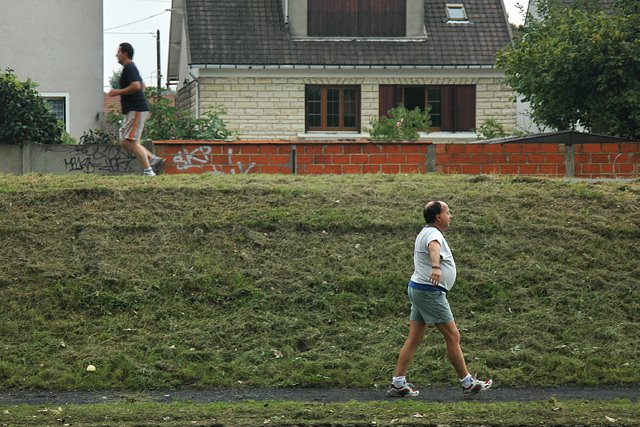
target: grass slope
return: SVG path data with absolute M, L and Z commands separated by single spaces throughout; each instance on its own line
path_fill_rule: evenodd
M 0 269 L 0 380 L 1 388 L 93 389 L 204 388 L 216 385 L 386 387 L 407 328 L 406 282 L 412 271 L 413 240 L 422 226 L 421 209 L 426 199 L 446 199 L 455 217 L 447 236 L 458 263 L 458 280 L 449 298 L 462 334 L 462 343 L 471 372 L 492 376 L 497 386 L 614 383 L 638 383 L 640 376 L 637 354 L 640 290 L 640 183 L 590 183 L 534 178 L 419 175 L 401 176 L 164 176 L 150 181 L 135 177 L 66 176 L 31 176 L 19 177 L 0 176 L 0 244 L 3 254 Z M 418 385 L 455 382 L 440 335 L 431 331 L 417 354 L 409 376 Z M 88 364 L 96 366 L 96 372 L 85 371 Z

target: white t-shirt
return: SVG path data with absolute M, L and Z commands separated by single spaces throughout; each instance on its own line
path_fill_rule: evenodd
M 429 243 L 435 240 L 440 244 L 440 257 L 441 277 L 439 285 L 447 289 L 447 291 L 451 290 L 455 281 L 457 272 L 453 255 L 443 235 L 437 228 L 430 226 L 425 226 L 418 235 L 415 242 L 414 257 L 414 272 L 411 277 L 411 281 L 422 284 L 432 285 L 430 278 L 432 270 L 431 259 L 428 250 Z

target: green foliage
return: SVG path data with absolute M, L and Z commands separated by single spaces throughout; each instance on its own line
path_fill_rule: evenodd
M 494 118 L 489 118 L 484 121 L 479 128 L 478 131 L 483 139 L 491 139 L 500 138 L 508 136 L 508 134 L 505 130 L 503 125 Z
M 83 134 L 80 138 L 80 144 L 84 145 L 87 144 L 117 144 L 118 142 L 114 136 L 102 129 L 96 128 L 83 133 Z
M 422 111 L 418 106 L 413 110 L 409 110 L 401 105 L 388 111 L 388 117 L 372 118 L 370 122 L 371 127 L 368 131 L 372 140 L 416 141 L 419 137 L 419 132 L 427 132 L 431 124 L 430 118 L 428 112 Z
M 62 143 L 63 127 L 59 122 L 48 104 L 39 94 L 36 89 L 37 85 L 29 79 L 23 82 L 19 81 L 13 70 L 7 68 L 4 73 L 0 74 L 0 144 L 19 144 L 23 143 L 58 144 Z
M 156 88 L 146 88 L 145 94 L 150 107 L 150 115 L 145 125 L 142 138 L 152 140 L 234 140 L 238 138 L 238 133 L 228 129 L 221 116 L 225 114 L 225 109 L 217 105 L 206 110 L 199 118 L 194 117 L 191 113 L 178 111 L 176 107 L 172 105 L 170 100 L 164 97 L 158 97 Z M 119 123 L 123 115 L 113 110 L 107 114 L 107 120 L 112 123 Z
M 113 72 L 109 80 L 111 88 L 116 89 L 121 89 L 120 84 L 120 79 L 122 72 L 122 70 L 118 70 Z
M 595 2 L 583 2 L 577 7 L 565 10 L 552 2 L 540 1 L 539 6 L 543 19 L 537 20 L 530 17 L 517 41 L 498 54 L 498 66 L 505 71 L 507 83 L 527 101 L 531 102 L 532 118 L 537 124 L 561 130 L 575 129 L 580 125 L 593 132 L 621 136 L 633 139 L 640 139 L 640 67 L 640 57 L 637 53 L 640 47 L 640 15 L 638 2 L 634 0 L 621 0 L 611 16 L 598 8 Z
M 62 136 L 62 143 L 68 145 L 74 145 L 78 143 L 78 141 L 72 136 L 69 133 L 65 131 Z

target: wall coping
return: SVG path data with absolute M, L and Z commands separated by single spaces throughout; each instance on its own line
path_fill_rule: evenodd
M 354 140 L 306 140 L 302 141 L 292 140 L 236 140 L 232 141 L 220 140 L 156 140 L 152 141 L 154 145 L 293 145 L 316 144 L 320 145 L 339 144 L 360 144 L 387 145 L 391 144 L 396 145 L 400 144 L 415 145 L 430 145 L 434 142 L 429 140 L 405 141 L 375 141 L 367 139 L 358 139 Z

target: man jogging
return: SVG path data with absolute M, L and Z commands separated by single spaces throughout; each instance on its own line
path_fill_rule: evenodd
M 447 203 L 440 201 L 431 201 L 426 204 L 423 213 L 426 224 L 416 239 L 414 253 L 414 272 L 408 284 L 408 294 L 411 304 L 409 334 L 400 352 L 391 386 L 387 392 L 389 397 L 414 397 L 420 393 L 406 379 L 407 372 L 416 350 L 424 336 L 427 324 L 434 324 L 444 337 L 447 348 L 447 357 L 457 372 L 464 395 L 473 395 L 491 388 L 492 380 L 481 381 L 475 378 L 468 372 L 460 345 L 460 336 L 447 299 L 447 294 L 451 289 L 456 278 L 456 265 L 451 251 L 443 234 L 448 229 L 452 216 Z
M 140 142 L 145 122 L 149 114 L 149 107 L 144 95 L 142 78 L 132 60 L 134 53 L 133 47 L 128 43 L 121 43 L 116 54 L 118 61 L 123 67 L 120 79 L 120 89 L 112 89 L 108 95 L 121 97 L 122 112 L 124 116 L 123 124 L 120 130 L 120 138 L 122 147 L 135 154 L 144 169 L 143 175 L 154 176 L 160 171 L 164 164 L 164 159 L 153 154 L 144 146 Z

